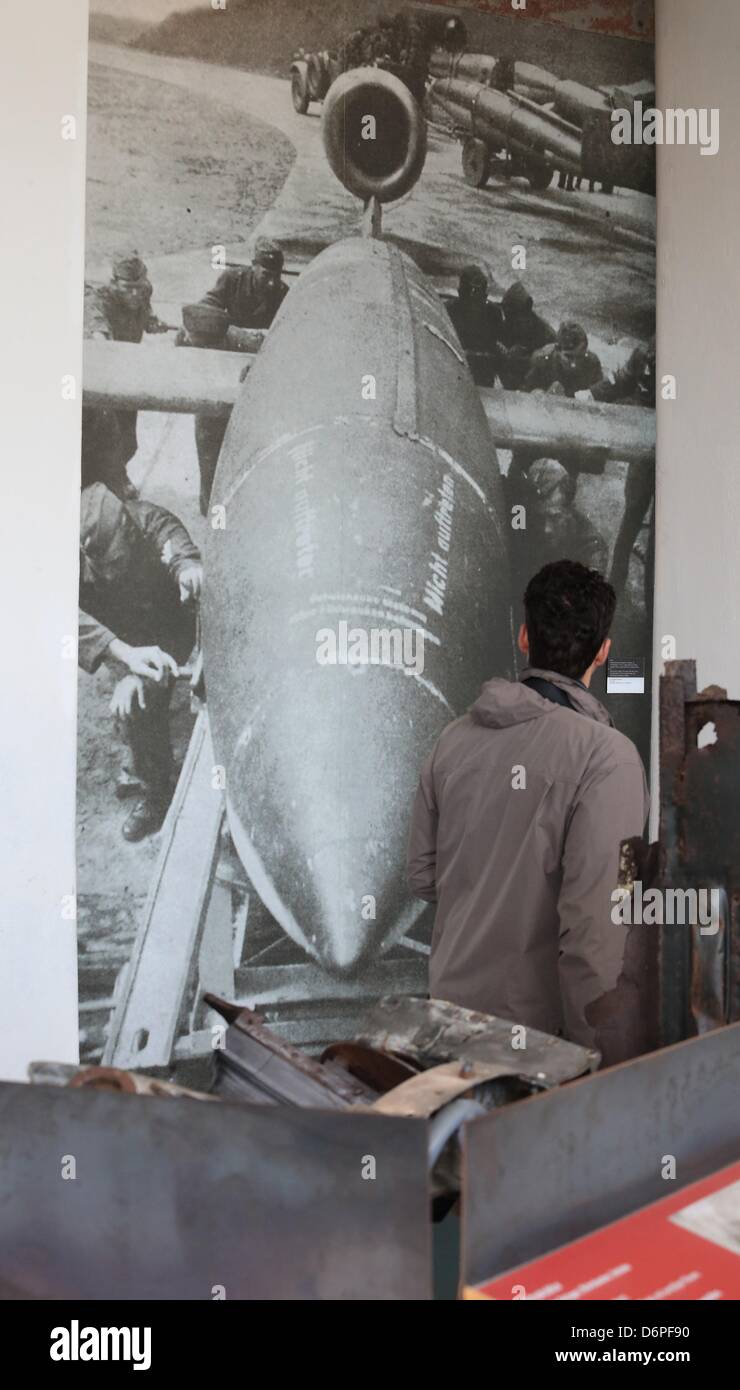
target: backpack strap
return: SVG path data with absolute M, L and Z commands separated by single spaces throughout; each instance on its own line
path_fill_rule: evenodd
M 575 708 L 566 693 L 559 687 L 544 678 L 532 676 L 521 683 L 532 689 L 546 699 L 555 704 L 574 710 Z

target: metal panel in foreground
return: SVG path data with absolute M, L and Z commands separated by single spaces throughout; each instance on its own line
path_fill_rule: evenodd
M 539 1256 L 658 1199 L 736 1159 L 740 1151 L 740 1023 L 648 1055 L 553 1091 L 503 1108 L 466 1125 L 463 1164 L 462 1284 L 473 1285 Z M 676 1157 L 676 1177 L 673 1182 L 661 1176 L 667 1155 Z
M 3 1161 L 0 1167 L 0 1289 L 15 1297 L 51 1299 L 143 1299 L 410 1300 L 430 1297 L 430 1262 L 425 1123 L 361 1114 L 155 1099 L 7 1083 L 0 1085 L 0 1132 L 3 1136 Z M 362 1177 L 369 1155 L 375 1159 L 375 1180 Z

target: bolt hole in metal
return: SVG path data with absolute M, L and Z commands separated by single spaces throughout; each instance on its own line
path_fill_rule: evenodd
M 716 726 L 713 721 L 707 721 L 699 730 L 697 736 L 697 748 L 701 749 L 714 744 L 718 741 L 718 736 Z
M 146 1047 L 149 1041 L 149 1030 L 145 1028 L 139 1028 L 135 1034 L 133 1040 L 133 1047 L 136 1052 L 142 1052 Z

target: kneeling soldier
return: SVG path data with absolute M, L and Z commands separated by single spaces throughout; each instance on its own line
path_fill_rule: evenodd
M 200 595 L 202 570 L 199 552 L 182 523 L 167 510 L 144 500 L 123 501 L 98 482 L 86 487 L 81 495 L 79 665 L 90 674 L 104 661 L 122 673 L 111 700 L 111 711 L 119 721 L 131 752 L 131 769 L 125 769 L 117 788 L 119 798 L 139 792 L 139 798 L 121 828 L 126 840 L 137 841 L 161 828 L 171 797 L 175 775 L 169 735 L 169 708 L 174 679 L 192 651 L 196 633 L 195 606 Z

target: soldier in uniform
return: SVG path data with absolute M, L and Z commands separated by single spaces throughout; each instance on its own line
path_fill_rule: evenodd
M 589 389 L 602 379 L 603 373 L 599 358 L 588 348 L 588 337 L 581 325 L 572 320 L 566 320 L 560 325 L 555 342 L 541 348 L 534 353 L 522 389 L 528 391 L 540 390 L 573 398 L 578 391 Z
M 145 263 L 135 251 L 128 255 L 117 258 L 112 265 L 112 276 L 108 283 L 99 286 L 85 285 L 85 335 L 133 343 L 141 343 L 144 333 L 166 333 L 170 327 L 152 312 L 151 304 L 153 291 Z M 120 431 L 120 446 L 123 469 L 137 451 L 137 410 L 119 410 L 117 414 Z M 129 483 L 127 492 L 134 492 Z
M 371 37 L 371 61 L 380 64 L 386 64 L 394 60 L 395 35 L 394 30 L 394 22 L 390 17 L 379 16 Z
M 629 464 L 625 485 L 625 508 L 614 548 L 610 581 L 617 592 L 621 593 L 627 582 L 630 558 L 633 547 L 654 497 L 654 451 L 649 452 Z M 617 370 L 610 378 L 601 380 L 591 388 L 590 394 L 595 401 L 637 405 L 654 410 L 656 402 L 656 340 L 654 335 L 649 342 L 635 348 L 625 365 Z M 652 558 L 654 542 L 654 519 L 645 564 L 646 575 L 652 574 Z
M 650 341 L 635 348 L 626 363 L 608 378 L 604 378 L 591 388 L 591 396 L 595 401 L 641 405 L 654 410 L 656 402 L 656 339 L 654 335 Z
M 182 346 L 234 351 L 251 350 L 255 346 L 241 329 L 230 327 L 227 310 L 203 303 L 184 305 L 182 312 L 183 326 L 175 338 L 175 346 Z M 195 415 L 195 436 L 200 476 L 200 512 L 206 516 L 219 454 L 228 423 L 228 417 L 200 414 Z
M 352 31 L 345 42 L 343 48 L 342 59 L 345 70 L 349 70 L 362 65 L 363 59 L 363 48 L 369 29 L 365 27 Z
M 556 332 L 550 324 L 534 311 L 532 297 L 520 281 L 516 281 L 506 291 L 502 298 L 500 306 L 502 322 L 499 332 L 499 377 L 505 389 L 521 389 L 526 379 L 533 353 L 556 340 Z
M 552 395 L 562 395 L 571 398 L 598 382 L 602 376 L 602 368 L 598 356 L 589 350 L 586 332 L 576 321 L 566 320 L 560 326 L 555 341 L 535 351 L 532 356 L 521 389 L 527 392 L 540 390 Z M 514 450 L 507 478 L 507 491 L 513 496 L 521 483 L 523 473 L 535 462 L 536 446 L 525 446 Z M 579 466 L 578 456 L 573 452 L 567 461 L 572 471 L 577 473 Z
M 464 267 L 459 278 L 457 299 L 446 305 L 449 314 L 467 358 L 476 385 L 493 386 L 497 372 L 499 357 L 497 344 L 502 330 L 503 320 L 499 308 L 488 301 L 488 277 L 483 269 L 474 264 Z
M 605 570 L 608 557 L 608 545 L 586 515 L 575 504 L 577 481 L 560 462 L 552 458 L 539 458 L 531 465 L 526 476 L 527 489 L 530 497 L 531 537 L 535 539 L 538 558 L 541 554 L 544 564 L 567 557 L 600 572 Z
M 195 638 L 195 607 L 200 595 L 202 572 L 199 552 L 180 520 L 164 509 L 144 500 L 123 501 L 98 481 L 84 489 L 81 496 L 79 664 L 91 674 L 105 661 L 120 675 L 111 700 L 111 711 L 119 721 L 130 750 L 131 768 L 124 768 L 115 793 L 120 798 L 136 794 L 137 800 L 121 829 L 125 839 L 134 842 L 159 830 L 171 799 L 174 771 L 169 735 L 169 707 L 174 677 L 192 650 Z
M 429 74 L 429 61 L 434 44 L 434 40 L 429 28 L 416 16 L 398 13 L 392 22 L 392 42 L 391 57 L 412 94 L 420 105 L 423 103 Z
M 586 515 L 575 504 L 577 481 L 557 459 L 541 457 L 535 460 L 521 479 L 517 497 L 526 507 L 526 529 L 512 531 L 511 544 L 514 592 L 522 592 L 522 581 L 531 571 L 534 556 L 544 564 L 567 558 L 604 573 L 608 558 L 608 546 Z
M 213 289 L 206 293 L 200 303 L 227 311 L 229 325 L 260 330 L 269 328 L 289 289 L 281 279 L 284 260 L 282 249 L 274 242 L 262 236 L 256 240 L 252 265 L 227 267 L 219 277 Z

